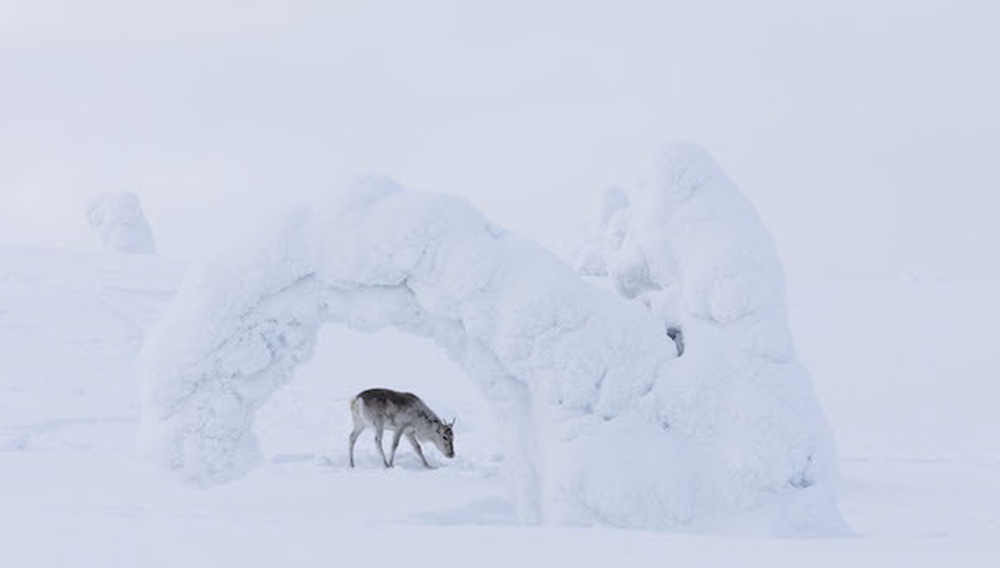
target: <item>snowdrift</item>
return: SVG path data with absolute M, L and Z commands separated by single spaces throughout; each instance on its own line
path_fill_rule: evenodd
M 310 356 L 319 326 L 335 321 L 361 331 L 392 327 L 430 337 L 460 365 L 492 404 L 505 438 L 504 464 L 514 500 L 524 521 L 702 531 L 750 531 L 786 534 L 829 533 L 842 528 L 834 503 L 835 465 L 830 435 L 806 374 L 796 360 L 786 325 L 780 267 L 774 249 L 750 206 L 706 154 L 697 148 L 678 146 L 665 151 L 633 205 L 622 189 L 607 194 L 602 220 L 576 258 L 584 279 L 551 253 L 493 225 L 467 202 L 452 196 L 406 190 L 386 178 L 365 178 L 320 206 L 299 208 L 270 231 L 192 271 L 170 309 L 149 337 L 138 360 L 143 402 L 140 452 L 198 485 L 228 481 L 248 471 L 260 457 L 252 421 L 263 400 L 289 380 L 296 365 Z M 610 293 L 592 279 L 607 279 L 620 294 Z

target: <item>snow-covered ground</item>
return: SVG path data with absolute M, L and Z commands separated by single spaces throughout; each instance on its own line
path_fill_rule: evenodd
M 265 462 L 236 482 L 204 490 L 185 485 L 134 457 L 140 398 L 132 364 L 145 334 L 170 303 L 187 265 L 157 257 L 0 247 L 0 566 L 322 566 L 403 561 L 416 565 L 475 562 L 477 566 L 672 564 L 679 562 L 713 566 L 751 565 L 996 566 L 1000 557 L 1000 417 L 994 410 L 1000 391 L 989 356 L 1000 311 L 995 281 L 958 281 L 789 278 L 790 318 L 800 356 L 809 371 L 838 439 L 842 471 L 841 509 L 856 537 L 790 540 L 677 534 L 595 528 L 523 527 L 499 477 L 499 441 L 486 401 L 429 340 L 393 332 L 357 333 L 333 326 L 323 328 L 313 359 L 296 370 L 296 380 L 272 397 L 257 418 Z M 426 453 L 439 468 L 425 471 L 404 444 L 394 470 L 381 469 L 368 434 L 357 443 L 358 469 L 346 468 L 349 396 L 375 384 L 417 391 L 442 417 L 456 417 L 456 459 L 446 460 L 432 449 Z

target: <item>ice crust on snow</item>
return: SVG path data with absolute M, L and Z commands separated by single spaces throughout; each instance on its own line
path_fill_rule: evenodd
M 388 178 L 366 177 L 316 207 L 302 207 L 254 240 L 195 269 L 182 286 L 174 304 L 148 339 L 139 358 L 143 405 L 140 452 L 188 480 L 205 485 L 233 479 L 251 468 L 260 455 L 252 426 L 255 412 L 266 398 L 289 380 L 296 365 L 310 356 L 319 326 L 334 321 L 362 331 L 393 327 L 431 338 L 465 371 L 492 404 L 505 441 L 504 465 L 514 501 L 525 521 L 687 530 L 751 530 L 792 534 L 834 532 L 840 523 L 834 502 L 835 470 L 831 437 L 804 370 L 796 361 L 785 320 L 780 266 L 769 237 L 740 193 L 701 149 L 681 145 L 665 150 L 635 198 L 618 188 L 604 195 L 599 222 L 575 259 L 581 273 L 613 282 L 617 295 L 579 275 L 549 251 L 493 225 L 469 203 L 453 196 L 406 190 Z M 682 329 L 687 348 L 680 358 L 666 328 Z
M 155 245 L 151 229 L 142 209 L 138 196 L 132 192 L 105 192 L 94 198 L 88 206 L 86 214 L 89 225 L 98 231 L 104 248 L 111 251 L 138 254 L 156 254 Z

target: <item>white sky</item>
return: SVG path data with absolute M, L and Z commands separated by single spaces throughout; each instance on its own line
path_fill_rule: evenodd
M 291 201 L 310 199 L 365 170 L 389 173 L 408 186 L 463 194 L 503 225 L 554 246 L 572 234 L 606 184 L 633 185 L 656 143 L 682 137 L 703 143 L 756 204 L 792 274 L 866 271 L 892 276 L 993 275 L 1000 273 L 1000 234 L 994 221 L 1000 196 L 996 167 L 1000 152 L 1000 5 L 990 1 L 847 1 L 501 2 L 309 2 L 100 2 L 0 0 L 0 243 L 96 248 L 99 237 L 85 225 L 84 204 L 99 191 L 128 189 L 139 192 L 162 254 L 191 258 L 212 250 Z

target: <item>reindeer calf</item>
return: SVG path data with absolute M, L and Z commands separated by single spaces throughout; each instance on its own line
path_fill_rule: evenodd
M 423 401 L 411 393 L 378 388 L 363 391 L 350 401 L 353 423 L 353 428 L 349 440 L 349 450 L 350 466 L 354 467 L 353 450 L 357 438 L 366 427 L 371 426 L 375 433 L 375 442 L 386 468 L 393 467 L 394 457 L 401 438 L 404 434 L 426 467 L 431 467 L 425 458 L 418 440 L 432 441 L 447 458 L 454 458 L 453 431 L 454 420 L 450 423 L 444 423 Z M 386 428 L 394 431 L 390 455 L 387 460 L 382 445 L 382 435 Z

